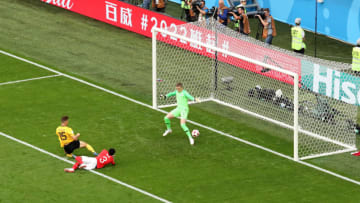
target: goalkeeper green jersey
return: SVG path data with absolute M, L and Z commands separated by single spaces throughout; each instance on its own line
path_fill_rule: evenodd
M 176 94 L 177 106 L 179 108 L 183 108 L 188 109 L 188 100 L 194 101 L 194 97 L 189 94 L 186 90 L 184 90 L 181 92 L 176 91 L 168 93 L 166 96 L 167 97 L 175 96 Z

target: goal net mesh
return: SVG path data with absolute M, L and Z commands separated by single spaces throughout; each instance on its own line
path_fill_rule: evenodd
M 185 24 L 175 27 L 170 27 L 167 31 L 186 37 L 189 41 L 170 36 L 165 33 L 158 33 L 156 43 L 156 96 L 175 90 L 175 83 L 182 82 L 189 93 L 203 101 L 211 101 L 234 108 L 287 128 L 293 129 L 294 121 L 294 80 L 292 76 L 258 65 L 253 62 L 226 54 L 229 52 L 298 74 L 305 81 L 299 81 L 299 139 L 298 152 L 300 157 L 307 158 L 354 150 L 356 141 L 355 137 L 354 126 L 356 122 L 357 108 L 340 100 L 320 94 L 326 92 L 324 84 L 319 86 L 318 93 L 313 92 L 314 87 L 311 70 L 303 73 L 301 69 L 301 58 L 297 55 L 263 43 L 238 33 L 220 24 L 214 20 L 209 20 Z M 158 99 L 156 106 L 161 107 L 176 106 L 176 98 L 171 98 L 164 100 Z M 212 48 L 202 46 L 192 41 L 204 43 Z M 308 70 L 312 69 L 312 63 L 308 63 Z M 214 47 L 227 51 L 214 50 Z

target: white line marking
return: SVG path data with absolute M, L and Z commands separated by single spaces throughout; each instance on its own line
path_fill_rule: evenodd
M 56 74 L 58 75 L 54 75 L 39 77 L 33 78 L 21 80 L 6 82 L 0 83 L 0 86 L 9 84 L 13 84 L 18 83 L 30 81 L 43 79 L 55 77 L 62 76 L 61 74 Z
M 258 148 L 276 155 L 290 160 L 304 165 L 315 169 L 320 171 L 331 175 L 337 177 L 346 181 L 351 182 L 355 184 L 360 185 L 360 181 L 357 181 L 355 180 L 341 175 L 328 170 L 309 163 L 304 161 L 294 161 L 293 157 L 280 153 L 265 147 L 259 145 L 237 137 L 231 135 L 212 128 L 210 127 L 208 127 L 196 122 L 188 120 L 188 122 L 198 126 L 204 128 L 222 135 L 238 141 L 251 146 Z
M 162 198 L 140 189 L 128 184 L 116 179 L 94 170 L 88 170 L 91 172 L 102 177 L 119 184 L 136 191 L 141 193 L 158 200 L 165 203 L 169 203 L 171 202 Z M 26 142 L 13 137 L 2 132 L 0 132 L 0 135 L 4 137 L 9 139 L 27 146 L 40 152 L 46 154 L 59 160 L 61 160 L 70 164 L 74 164 L 74 162 L 66 159 L 64 158 L 42 149 Z
M 20 57 L 14 55 L 4 51 L 0 49 L 0 53 L 9 56 L 36 66 L 57 74 L 62 74 L 63 76 L 79 82 L 106 92 L 122 98 L 135 103 L 155 110 L 166 114 L 169 112 L 159 109 L 155 109 L 150 105 L 141 102 L 120 94 L 115 92 L 96 85 L 66 74 L 60 72 L 39 64 Z M 291 157 L 262 146 L 256 144 L 242 139 L 223 132 L 215 129 L 193 121 L 189 120 L 187 122 L 191 123 L 198 126 L 214 132 L 227 137 L 238 141 L 243 143 L 254 147 L 271 153 L 284 158 L 294 161 L 295 160 Z M 312 168 L 328 174 L 337 177 L 346 181 L 351 182 L 360 186 L 360 182 L 352 179 L 330 171 L 314 165 L 303 161 L 296 161 L 296 162 Z

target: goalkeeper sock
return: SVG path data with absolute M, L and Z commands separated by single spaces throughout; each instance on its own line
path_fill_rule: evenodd
M 192 138 L 190 132 L 189 128 L 185 125 L 187 124 L 181 124 L 181 127 L 189 138 Z
M 171 130 L 171 122 L 169 118 L 165 117 L 164 116 L 165 125 L 166 123 L 167 130 Z
M 95 151 L 91 145 L 87 144 L 86 146 L 87 150 L 88 150 L 93 153 L 95 153 Z

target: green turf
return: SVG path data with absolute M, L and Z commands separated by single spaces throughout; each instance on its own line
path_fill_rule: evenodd
M 1 43 L 0 47 L 22 53 L 23 56 L 27 56 L 46 64 L 55 65 L 62 69 L 102 83 L 118 90 L 121 89 L 127 94 L 137 99 L 145 100 L 150 102 L 150 96 L 143 93 L 146 92 L 151 92 L 151 78 L 146 77 L 151 73 L 151 63 L 147 62 L 151 60 L 151 41 L 145 37 L 111 26 L 71 13 L 36 0 L 26 1 L 6 1 L 0 1 L 0 16 L 1 14 L 0 26 L 4 32 L 0 32 Z M 17 15 L 11 15 L 14 11 Z
M 41 153 L 32 149 L 3 137 L 0 137 L 0 143 L 1 151 L 0 160 L 2 164 L 0 168 L 0 177 L 2 181 L 0 183 L 0 202 L 72 202 L 93 202 L 97 201 L 106 202 L 157 202 L 151 198 L 129 189 L 109 181 L 99 176 L 83 171 L 76 174 L 64 174 L 63 168 L 72 166 L 69 164 Z
M 3 107 L 4 113 L 0 115 L 0 129 L 5 132 L 44 149 L 59 155 L 63 155 L 54 132 L 60 116 L 66 114 L 71 116 L 71 125 L 75 131 L 82 134 L 81 139 L 90 143 L 98 150 L 109 147 L 114 147 L 119 150 L 116 157 L 117 167 L 106 167 L 101 172 L 176 202 L 206 202 L 210 201 L 219 202 L 256 201 L 265 199 L 270 202 L 307 201 L 325 201 L 333 194 L 333 201 L 340 200 L 351 201 L 358 195 L 357 190 L 352 184 L 266 152 L 249 146 L 200 128 L 203 135 L 198 139 L 196 147 L 190 147 L 184 134 L 179 127 L 175 119 L 174 123 L 174 134 L 165 138 L 160 135 L 164 127 L 161 121 L 164 115 L 151 109 L 139 105 L 66 78 L 60 77 L 3 86 L 0 90 L 0 95 L 7 95 L 7 99 L 0 102 Z M 68 184 L 70 174 L 63 174 L 62 170 L 69 165 L 56 161 L 57 165 L 50 164 L 43 166 L 47 172 L 40 173 L 48 182 L 55 172 L 59 177 L 55 182 L 60 185 L 66 185 L 70 188 L 76 187 L 77 183 Z M 87 172 L 82 171 L 72 175 L 84 178 L 88 184 L 79 191 L 84 191 L 93 184 L 98 185 L 98 181 L 94 181 L 90 178 L 81 176 Z M 27 159 L 16 153 L 8 153 L 8 159 Z M 54 160 L 38 153 L 32 159 L 40 161 L 44 159 Z M 91 155 L 85 150 L 80 150 L 76 153 Z M 11 170 L 12 166 L 3 166 L 3 170 L 7 171 Z M 104 187 L 114 189 L 111 185 L 105 183 Z M 47 188 L 50 194 L 57 188 Z M 329 184 L 337 184 L 337 187 L 328 187 Z M 299 192 L 298 188 L 307 188 Z M 324 192 L 328 195 L 318 195 Z M 35 195 L 41 195 L 41 191 Z M 15 119 L 5 119 L 11 117 Z
M 35 70 L 32 65 L 28 64 L 20 66 L 18 64 L 18 60 L 1 54 L 0 57 L 0 83 L 2 83 L 12 81 L 28 79 L 36 77 L 38 77 L 50 75 L 55 75 L 48 71 L 41 69 L 37 69 Z
M 0 98 L 0 130 L 57 154 L 63 155 L 54 132 L 60 116 L 68 113 L 71 117 L 71 125 L 76 132 L 81 132 L 81 139 L 92 144 L 97 150 L 111 146 L 119 149 L 116 160 L 119 164 L 114 168 L 104 168 L 102 172 L 176 202 L 258 202 L 262 201 L 279 202 L 356 202 L 358 187 L 354 185 L 268 153 L 201 129 L 201 136 L 194 148 L 190 148 L 177 120 L 173 121 L 175 135 L 164 138 L 160 136 L 164 127 L 162 119 L 164 115 L 62 77 L 60 77 L 3 86 L 0 88 L 0 95 L 7 95 Z M 146 38 L 64 10 L 37 1 L 3 0 L 0 4 L 0 48 L 20 55 L 91 81 L 147 103 L 151 102 L 151 40 Z M 190 119 L 202 123 L 288 155 L 292 156 L 292 140 L 289 131 L 213 103 L 205 103 L 191 107 Z M 3 82 L 47 75 L 38 68 L 1 56 L 0 79 Z M 360 181 L 359 167 L 355 164 L 358 160 L 348 154 L 340 154 L 310 161 L 320 166 L 356 179 Z M 62 171 L 67 164 L 53 160 L 59 184 L 73 190 L 86 193 L 93 190 L 87 188 L 101 181 L 85 178 L 92 183 L 77 190 L 77 183 L 68 184 Z M 343 45 L 332 51 L 331 46 L 339 45 L 336 41 L 324 39 L 328 45 L 322 45 L 324 51 L 344 58 L 347 47 Z M 112 183 L 104 183 L 102 189 L 122 190 L 125 198 L 133 193 Z M 285 26 L 273 43 L 282 47 L 290 46 L 288 40 L 280 38 L 281 33 L 288 33 Z M 143 196 L 134 194 L 133 198 L 119 199 L 125 202 L 139 202 L 148 201 Z M 52 174 L 39 172 L 37 176 L 51 182 Z M 46 158 L 34 151 L 33 162 L 37 163 Z M 13 199 L 10 192 L 0 188 L 0 193 L 10 194 L 6 199 L 11 202 L 22 200 Z M 14 185 L 21 185 L 27 175 L 15 179 Z M 12 167 L 1 168 L 7 173 L 11 173 Z M 19 154 L 9 153 L 11 158 L 20 158 Z M 81 150 L 77 153 L 91 155 L 85 150 Z M 13 145 L 13 142 L 4 141 L 4 145 Z M 79 172 L 80 179 L 87 172 Z M 57 188 L 48 188 L 54 194 Z M 36 195 L 41 196 L 45 192 L 39 191 Z M 50 167 L 41 170 L 54 170 Z M 57 198 L 56 194 L 48 197 Z
M 3 31 L 0 35 L 1 47 L 49 65 L 54 65 L 58 68 L 84 77 L 115 89 L 134 98 L 150 103 L 151 99 L 151 40 L 142 36 L 70 12 L 63 9 L 48 5 L 36 0 L 25 1 L 17 0 L 13 1 L 3 0 L 0 4 L 0 25 Z M 326 42 L 319 43 L 319 52 L 331 52 L 330 55 L 350 58 L 352 48 L 335 40 L 324 37 L 318 37 Z M 279 36 L 274 39 L 274 44 L 286 49 L 290 49 L 290 39 L 287 33 L 290 29 L 287 25 L 279 23 Z M 253 34 L 255 34 L 256 22 L 252 20 Z M 177 5 L 172 3 L 168 6 L 176 11 Z M 309 50 L 313 48 L 308 43 Z M 169 14 L 176 15 L 173 12 Z

